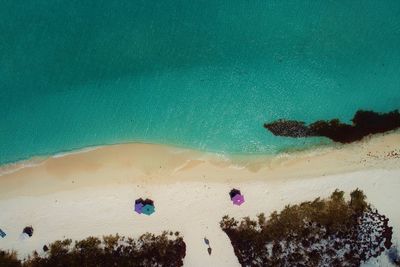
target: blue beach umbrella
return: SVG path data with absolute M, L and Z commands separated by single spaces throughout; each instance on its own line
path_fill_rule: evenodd
M 155 207 L 153 205 L 147 204 L 141 208 L 143 209 L 141 210 L 142 214 L 149 215 L 150 215 L 155 212 Z
M 6 235 L 6 233 L 2 230 L 0 228 L 0 237 L 4 238 Z

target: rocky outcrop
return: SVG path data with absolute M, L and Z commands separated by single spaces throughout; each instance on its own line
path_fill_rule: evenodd
M 277 136 L 296 137 L 318 137 L 316 136 L 326 137 L 336 142 L 345 143 L 350 143 L 361 139 L 366 136 L 371 134 L 382 133 L 399 128 L 400 126 L 400 114 L 398 110 L 396 110 L 386 113 L 379 113 L 371 111 L 358 110 L 352 120 L 352 124 L 346 124 L 337 119 L 329 120 L 320 120 L 308 125 L 301 121 L 289 120 L 285 120 L 281 119 L 271 123 L 265 123 L 264 127 Z

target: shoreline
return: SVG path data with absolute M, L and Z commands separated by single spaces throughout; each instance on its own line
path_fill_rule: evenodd
M 292 159 L 297 157 L 314 156 L 319 154 L 323 154 L 349 147 L 355 147 L 359 145 L 364 145 L 372 140 L 385 138 L 385 136 L 400 136 L 400 131 L 395 130 L 386 133 L 371 135 L 366 137 L 359 141 L 350 144 L 330 143 L 324 143 L 316 144 L 298 149 L 296 148 L 284 149 L 275 154 L 255 153 L 230 153 L 201 150 L 174 145 L 143 142 L 131 142 L 110 144 L 96 145 L 70 150 L 58 152 L 50 155 L 46 155 L 34 156 L 30 158 L 8 163 L 0 164 L 0 178 L 5 175 L 13 173 L 25 168 L 29 168 L 37 166 L 49 160 L 67 157 L 73 155 L 82 154 L 101 149 L 110 147 L 131 146 L 155 146 L 172 150 L 192 151 L 198 154 L 207 155 L 216 158 L 226 159 L 226 161 L 230 161 L 233 163 L 243 163 L 246 165 L 249 163 L 262 160 L 271 161 L 275 159 L 286 158 Z
M 166 146 L 143 144 L 131 144 L 104 146 L 88 151 L 47 158 L 37 165 L 20 169 L 12 173 L 4 174 L 0 177 L 0 228 L 7 233 L 6 238 L 0 240 L 0 249 L 15 249 L 21 258 L 35 250 L 41 251 L 42 246 L 60 239 L 69 238 L 76 240 L 88 237 L 119 233 L 126 236 L 136 237 L 146 232 L 159 233 L 164 230 L 180 231 L 188 248 L 184 263 L 188 266 L 239 266 L 228 237 L 218 227 L 223 215 L 239 218 L 247 216 L 254 217 L 263 211 L 268 215 L 275 210 L 281 210 L 286 205 L 309 201 L 319 197 L 327 197 L 337 188 L 346 192 L 359 188 L 365 192 L 369 202 L 389 218 L 394 231 L 393 240 L 395 244 L 400 235 L 400 214 L 397 209 L 400 198 L 400 133 L 396 132 L 367 138 L 357 143 L 327 147 L 294 153 L 283 153 L 275 157 L 253 155 L 236 157 Z M 135 214 L 133 210 L 134 200 L 141 197 L 154 199 L 156 212 L 148 217 Z M 231 204 L 228 193 L 233 188 L 241 189 L 246 201 L 240 208 Z M 33 237 L 22 241 L 19 238 L 22 228 L 31 224 L 35 230 Z M 203 242 L 205 236 L 209 239 L 213 250 L 213 255 L 209 256 Z M 384 254 L 378 261 L 386 263 Z
M 395 131 L 387 133 L 369 136 L 360 141 L 349 144 L 339 144 L 335 143 L 318 145 L 301 150 L 285 151 L 273 155 L 267 154 L 236 154 L 218 153 L 191 149 L 175 146 L 146 143 L 128 143 L 96 146 L 79 149 L 66 152 L 61 152 L 54 155 L 34 157 L 33 158 L 3 165 L 0 165 L 0 181 L 6 177 L 22 171 L 40 166 L 49 162 L 61 161 L 65 159 L 79 158 L 82 156 L 85 158 L 99 155 L 102 157 L 109 152 L 117 153 L 121 151 L 126 154 L 128 152 L 144 151 L 148 154 L 153 152 L 174 157 L 175 154 L 183 154 L 190 155 L 186 161 L 197 161 L 206 162 L 216 166 L 228 166 L 232 168 L 242 169 L 246 169 L 252 172 L 257 172 L 263 169 L 268 169 L 282 174 L 282 165 L 286 166 L 299 165 L 300 176 L 316 176 L 326 174 L 336 174 L 363 169 L 380 168 L 378 167 L 391 168 L 392 164 L 386 164 L 385 160 L 392 161 L 393 158 L 385 157 L 385 153 L 389 153 L 393 151 L 400 153 L 400 131 Z M 350 158 L 359 157 L 362 162 L 354 162 L 344 165 L 333 161 L 338 161 L 338 156 L 344 156 L 348 159 Z M 315 163 L 313 164 L 319 171 L 313 172 L 304 168 L 307 167 L 305 162 L 320 161 L 325 163 L 322 168 Z M 176 166 L 178 169 L 183 167 L 187 163 L 181 161 L 181 166 Z M 281 177 L 291 176 L 286 169 L 286 175 L 277 175 Z M 338 164 L 332 167 L 332 163 Z M 330 161 L 328 165 L 326 161 Z

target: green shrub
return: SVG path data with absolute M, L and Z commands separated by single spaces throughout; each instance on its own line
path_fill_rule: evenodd
M 15 251 L 10 252 L 8 251 L 1 251 L 0 249 L 0 266 L 5 267 L 19 267 L 21 266 L 21 262 L 17 259 L 17 255 Z
M 36 253 L 23 264 L 24 267 L 61 267 L 86 266 L 84 267 L 117 266 L 182 266 L 186 251 L 186 246 L 179 234 L 163 232 L 160 236 L 156 236 L 153 234 L 147 233 L 136 239 L 121 237 L 117 235 L 104 236 L 101 240 L 95 237 L 89 237 L 83 240 L 76 241 L 73 247 L 70 239 L 54 242 L 49 247 L 49 251 L 45 253 L 45 256 L 40 256 Z
M 164 266 L 168 267 L 183 266 L 183 259 L 186 254 L 186 246 L 182 237 L 180 237 L 178 232 L 174 233 L 163 232 L 161 235 L 156 236 L 153 234 L 147 233 L 138 238 L 137 240 L 116 235 L 105 236 L 101 239 L 94 237 L 89 237 L 83 240 L 77 241 L 72 246 L 72 240 L 68 239 L 60 241 L 56 241 L 49 245 L 49 250 L 42 255 L 35 252 L 23 262 L 18 261 L 15 252 L 8 252 L 0 251 L 0 266 L 3 267 L 101 267 L 122 266 L 131 267 Z
M 223 216 L 220 226 L 230 239 L 240 263 L 244 266 L 359 266 L 363 261 L 381 254 L 384 249 L 390 248 L 391 244 L 392 228 L 388 226 L 388 219 L 371 208 L 366 201 L 366 197 L 362 191 L 357 189 L 350 194 L 351 200 L 346 203 L 343 192 L 336 189 L 328 199 L 317 199 L 292 206 L 288 205 L 279 213 L 274 211 L 267 220 L 264 214 L 260 214 L 256 221 L 246 217 L 239 221 L 227 216 Z

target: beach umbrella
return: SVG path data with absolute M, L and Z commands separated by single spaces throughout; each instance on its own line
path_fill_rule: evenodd
M 229 194 L 231 199 L 233 199 L 237 194 L 241 194 L 240 190 L 236 189 L 232 189 Z
M 245 199 L 244 201 L 244 196 L 240 194 L 236 194 L 238 195 L 235 195 L 232 199 L 234 205 L 238 205 L 239 206 L 244 203 Z
M 34 231 L 32 226 L 28 226 L 23 229 L 23 234 L 25 234 L 29 236 L 30 237 L 32 237 L 33 234 L 33 230 Z
M 142 212 L 142 209 L 144 205 L 142 203 L 139 203 L 135 204 L 135 210 L 134 208 L 135 212 L 137 212 L 139 214 L 143 213 Z
M 6 233 L 2 230 L 0 228 L 0 237 L 3 238 L 6 236 Z
M 142 211 L 141 212 L 146 215 L 150 215 L 155 212 L 155 207 L 153 205 L 147 204 L 142 207 Z
M 139 214 L 143 213 L 142 212 L 142 209 L 145 204 L 143 199 L 141 198 L 137 199 L 135 201 L 135 206 L 134 211 L 138 213 Z

